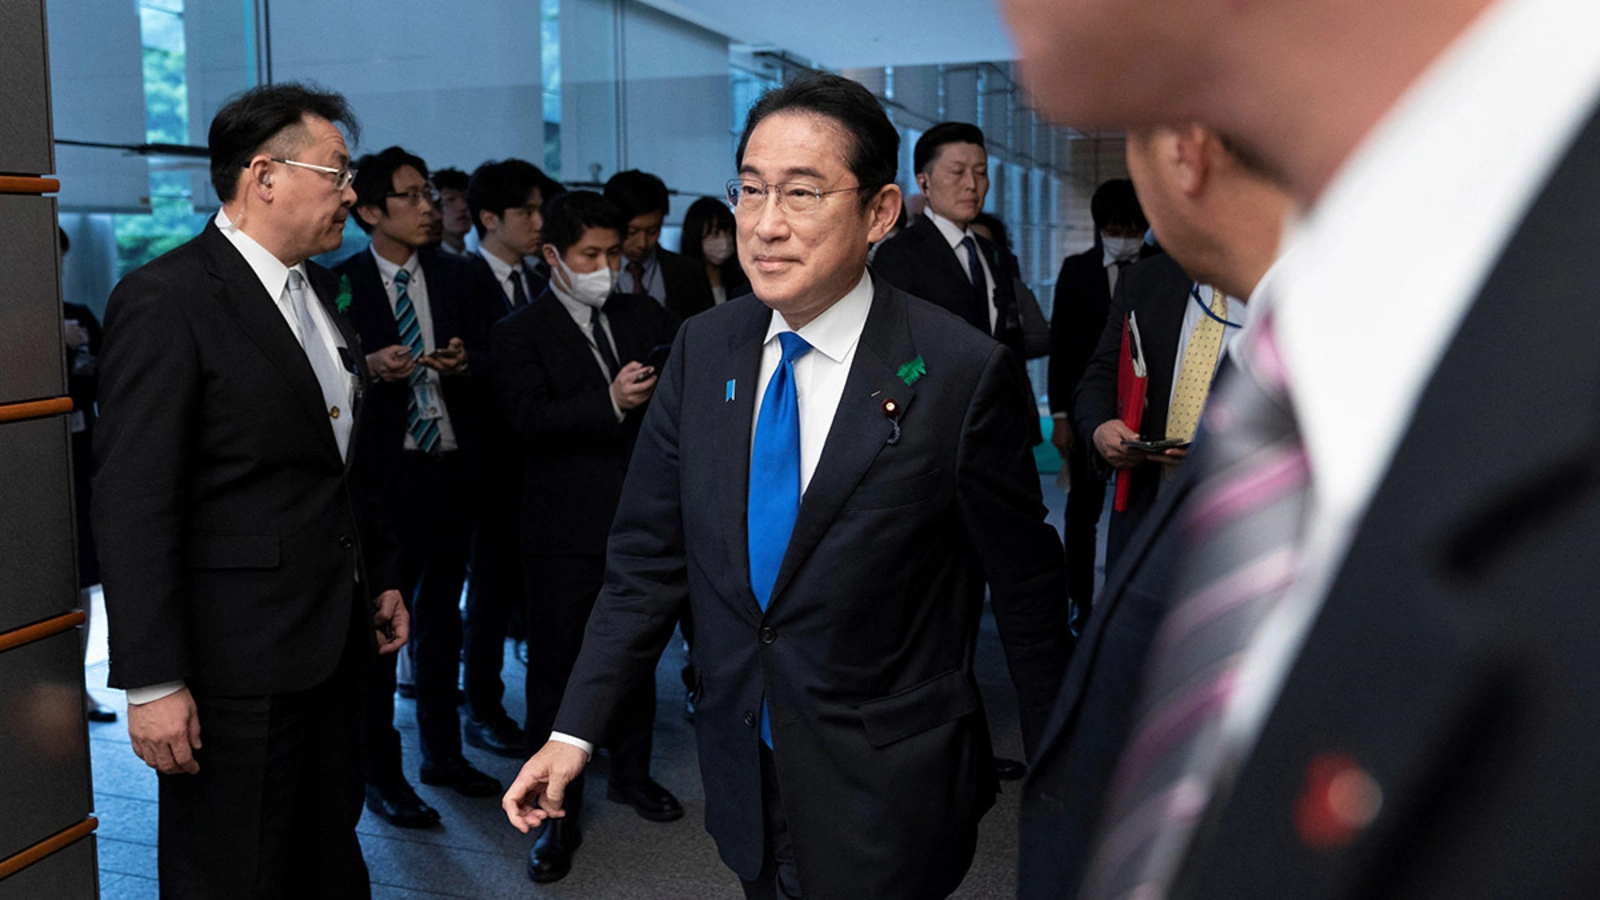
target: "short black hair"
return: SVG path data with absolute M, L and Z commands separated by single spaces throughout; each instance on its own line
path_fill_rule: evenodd
M 374 206 L 386 213 L 388 194 L 394 191 L 394 174 L 402 167 L 409 166 L 417 170 L 425 180 L 429 178 L 429 171 L 424 160 L 398 146 L 392 146 L 376 153 L 363 156 L 352 165 L 358 171 L 352 185 L 357 197 L 355 207 Z M 364 232 L 371 233 L 372 227 L 360 215 L 352 216 Z
M 64 255 L 70 250 L 70 240 L 68 235 L 62 227 L 58 225 L 58 234 L 59 252 Z
M 976 125 L 962 122 L 942 122 L 931 127 L 919 137 L 913 152 L 913 166 L 915 175 L 924 173 L 937 157 L 942 147 L 956 143 L 974 144 L 986 150 L 985 134 Z
M 766 93 L 752 106 L 736 152 L 736 166 L 741 167 L 746 148 L 753 132 L 764 119 L 775 114 L 791 112 L 805 113 L 826 118 L 835 122 L 852 143 L 845 157 L 847 165 L 860 184 L 861 205 L 865 208 L 881 188 L 896 181 L 900 142 L 899 135 L 877 98 L 861 84 L 841 76 L 821 73 L 803 75 L 789 84 Z
M 486 231 L 479 218 L 480 212 L 486 210 L 502 217 L 506 209 L 522 206 L 535 188 L 540 189 L 541 200 L 546 203 L 552 199 L 545 185 L 555 183 L 535 165 L 522 159 L 511 158 L 503 160 L 487 162 L 479 166 L 470 177 L 466 192 L 469 209 L 476 233 L 482 238 Z
M 670 211 L 669 191 L 664 182 L 656 175 L 638 170 L 626 170 L 615 174 L 605 183 L 603 195 L 613 205 L 630 221 L 637 216 L 658 212 L 665 217 Z
M 439 170 L 433 173 L 432 182 L 438 190 L 455 190 L 465 193 L 469 183 L 469 177 L 466 173 L 459 169 L 451 167 Z
M 709 197 L 703 197 L 694 201 L 686 211 L 682 226 L 682 235 L 679 254 L 703 263 L 705 259 L 702 242 L 706 232 L 725 231 L 731 233 L 736 232 L 736 224 L 732 211 L 725 200 Z
M 618 208 L 599 193 L 586 190 L 564 192 L 543 205 L 542 245 L 553 246 L 560 256 L 581 239 L 587 230 L 595 228 L 615 230 L 620 238 L 626 235 L 628 220 Z
M 235 198 L 240 173 L 263 147 L 281 137 L 285 131 L 299 128 L 307 115 L 344 125 L 353 145 L 359 140 L 359 125 L 343 95 L 300 82 L 285 82 L 251 88 L 230 98 L 211 121 L 208 138 L 212 185 L 222 203 L 230 203 Z
M 1091 216 L 1094 222 L 1097 242 L 1101 231 L 1113 226 L 1131 226 L 1143 231 L 1148 230 L 1149 225 L 1140 205 L 1133 182 L 1125 178 L 1107 180 L 1096 189 L 1091 199 Z

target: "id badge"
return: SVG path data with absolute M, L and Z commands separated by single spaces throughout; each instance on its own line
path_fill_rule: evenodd
M 87 422 L 85 413 L 81 410 L 72 410 L 70 417 L 70 429 L 72 434 L 82 433 L 87 430 Z
M 443 417 L 443 406 L 442 397 L 437 385 L 429 380 L 418 381 L 414 388 L 417 407 L 420 412 L 420 417 L 425 420 L 437 420 Z

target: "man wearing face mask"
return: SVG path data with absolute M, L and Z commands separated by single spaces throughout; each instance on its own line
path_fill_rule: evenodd
M 647 296 L 614 293 L 626 221 L 616 207 L 594 192 L 576 190 L 545 203 L 542 253 L 553 275 L 546 292 L 502 320 L 492 331 L 493 379 L 503 411 L 521 442 L 524 467 L 522 546 L 527 588 L 530 653 L 526 690 L 528 709 L 527 734 L 536 747 L 547 741 L 603 578 L 606 543 L 639 424 L 656 385 L 656 370 L 646 363 L 655 347 L 671 342 L 679 317 Z M 655 692 L 653 682 L 639 686 L 620 707 L 606 741 L 612 760 L 608 799 L 628 804 L 651 821 L 669 821 L 683 816 L 676 798 L 649 776 Z M 563 878 L 579 843 L 582 782 L 567 794 L 569 815 L 545 828 L 529 855 L 528 874 L 537 883 Z
M 1098 523 L 1105 500 L 1105 482 L 1091 469 L 1091 435 L 1074 436 L 1070 420 L 1074 394 L 1106 325 L 1112 295 L 1122 273 L 1142 256 L 1152 253 L 1142 241 L 1148 225 L 1130 179 L 1112 179 L 1098 186 L 1091 200 L 1091 212 L 1097 236 L 1093 248 L 1064 260 L 1056 285 L 1051 316 L 1051 345 L 1048 380 L 1049 404 L 1053 419 L 1051 440 L 1063 457 L 1070 480 L 1063 532 L 1066 551 L 1069 595 L 1074 613 L 1074 625 L 1081 627 L 1087 616 L 1093 599 Z

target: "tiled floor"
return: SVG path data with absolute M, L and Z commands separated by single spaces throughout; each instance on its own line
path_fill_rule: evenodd
M 736 898 L 743 895 L 702 828 L 704 805 L 691 728 L 684 718 L 678 670 L 682 654 L 675 641 L 659 667 L 654 775 L 681 799 L 688 814 L 676 823 L 649 823 L 622 806 L 605 802 L 603 783 L 591 783 L 584 818 L 585 842 L 567 879 L 553 885 L 535 886 L 525 877 L 524 864 L 530 840 L 507 825 L 496 798 L 470 799 L 416 782 L 419 755 L 414 703 L 401 700 L 396 706 L 407 769 L 420 794 L 445 817 L 441 826 L 424 830 L 398 830 L 368 813 L 357 827 L 377 900 L 408 898 L 530 898 L 534 897 L 669 898 Z M 156 778 L 131 751 L 124 723 L 90 726 L 102 895 L 107 900 L 154 900 L 158 895 L 156 876 Z M 977 858 L 958 898 L 1002 898 L 1014 895 L 1017 806 L 1015 787 L 1009 785 L 983 822 Z M 1021 757 L 1015 705 L 992 620 L 986 618 L 979 649 L 979 676 L 999 754 Z M 103 701 L 121 707 L 122 694 L 106 690 L 102 614 L 92 622 L 89 685 Z M 505 672 L 510 714 L 521 719 L 523 665 L 508 653 Z M 507 783 L 520 763 L 466 749 L 474 764 Z M 1044 485 L 1054 523 L 1060 523 L 1060 492 L 1047 480 Z M 603 758 L 591 778 L 603 772 Z

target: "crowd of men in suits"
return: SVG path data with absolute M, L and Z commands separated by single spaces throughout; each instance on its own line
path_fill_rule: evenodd
M 654 175 L 620 172 L 602 192 L 568 191 L 520 159 L 438 173 L 398 146 L 352 161 L 355 119 L 340 97 L 294 84 L 255 88 L 228 103 L 211 126 L 213 181 L 224 208 L 196 240 L 127 276 L 112 296 L 103 337 L 73 336 L 100 355 L 93 512 L 112 635 L 112 685 L 128 689 L 133 750 L 161 773 L 160 867 L 164 895 L 366 896 L 367 876 L 352 829 L 363 805 L 403 827 L 438 821 L 408 783 L 394 726 L 395 651 L 409 642 L 425 783 L 490 797 L 503 787 L 465 761 L 462 744 L 528 760 L 501 800 L 512 825 L 538 834 L 527 861 L 534 882 L 564 877 L 582 840 L 583 771 L 601 746 L 612 756 L 607 797 L 661 822 L 684 812 L 649 772 L 655 665 L 675 630 L 693 638 L 691 689 L 709 832 L 748 897 L 940 897 L 960 885 L 1002 776 L 972 672 L 978 621 L 987 597 L 1006 653 L 1027 758 L 1018 892 L 1024 897 L 1577 896 L 1593 893 L 1593 639 L 1594 427 L 1561 399 L 1594 395 L 1592 263 L 1570 244 L 1593 231 L 1600 66 L 1567 25 L 1569 0 L 1437 0 L 1425 28 L 1391 0 L 1344 17 L 1204 0 L 1139 26 L 1097 3 L 1006 2 L 1042 109 L 1073 124 L 1127 127 L 1129 175 L 1094 192 L 1095 247 L 1064 262 L 1046 325 L 985 205 L 986 137 L 962 122 L 930 127 L 912 153 L 925 210 L 908 218 L 896 180 L 899 138 L 878 100 L 854 81 L 821 74 L 772 90 L 751 109 L 727 192 L 732 221 L 706 210 L 687 259 L 658 247 L 669 192 Z M 1071 481 L 1063 542 L 1046 523 L 1032 447 L 1044 437 L 1020 360 L 1049 353 L 1051 433 Z M 1490 111 L 1526 126 L 1497 150 L 1441 165 L 1441 140 Z M 1369 225 L 1396 196 L 1444 241 L 1373 247 Z M 515 612 L 528 643 L 525 723 L 505 713 L 501 661 Z M 307 260 L 333 249 L 352 214 L 372 243 L 331 272 Z M 1393 304 L 1382 328 L 1345 302 L 1353 284 Z M 1110 485 L 1105 589 L 1094 593 L 1095 535 Z M 1539 63 L 1552 88 L 1536 102 L 1504 84 Z M 1285 99 L 1280 72 L 1299 71 L 1304 98 Z M 464 649 L 466 720 L 456 711 Z M 1387 380 L 1353 375 L 1352 357 Z

